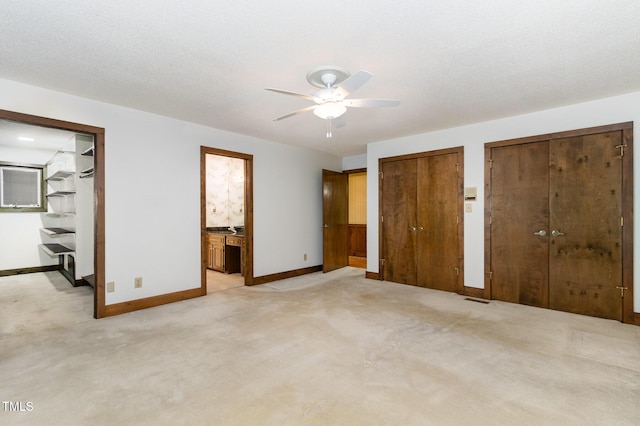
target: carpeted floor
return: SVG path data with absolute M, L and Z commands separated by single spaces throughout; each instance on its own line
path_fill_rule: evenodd
M 365 279 L 362 269 L 346 268 L 327 274 L 318 273 L 254 287 L 231 288 L 200 298 L 101 320 L 92 319 L 92 296 L 89 288 L 72 288 L 57 272 L 0 278 L 0 400 L 23 404 L 24 411 L 7 410 L 8 404 L 0 404 L 0 424 L 185 425 L 632 425 L 640 424 L 640 328 L 611 321 L 498 302 L 477 303 L 454 294 Z

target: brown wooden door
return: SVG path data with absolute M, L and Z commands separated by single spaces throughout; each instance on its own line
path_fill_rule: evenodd
M 622 170 L 620 154 L 621 132 L 610 132 L 491 148 L 491 173 L 491 298 L 599 317 L 622 320 L 622 300 L 619 288 L 622 284 Z
M 341 268 L 348 265 L 348 175 L 346 174 L 327 170 L 323 170 L 322 174 L 323 196 L 323 272 L 327 272 Z
M 417 258 L 417 285 L 434 289 L 454 292 L 461 290 L 458 285 L 458 279 L 460 271 L 459 258 L 459 234 L 458 227 L 461 196 L 460 180 L 458 171 L 459 165 L 458 152 L 424 157 L 417 159 Z
M 621 131 L 554 140 L 550 146 L 550 258 L 549 262 L 550 288 L 550 308 L 554 309 L 610 319 L 622 320 L 622 297 L 618 287 L 622 285 L 622 167 L 619 146 L 621 142 Z
M 381 169 L 383 178 L 381 183 L 382 199 L 382 257 L 384 261 L 382 266 L 383 280 L 413 285 L 417 284 L 416 220 L 417 166 L 417 159 L 384 162 Z
M 548 307 L 548 253 L 549 211 L 548 207 L 549 181 L 548 161 L 549 155 L 549 143 L 545 141 L 494 148 L 491 152 L 492 165 L 491 174 L 491 298 L 504 301 L 540 307 Z

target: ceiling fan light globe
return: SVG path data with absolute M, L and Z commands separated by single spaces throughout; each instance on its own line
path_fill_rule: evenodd
M 313 109 L 313 113 L 317 116 L 323 119 L 332 119 L 336 118 L 340 116 L 345 113 L 347 108 L 343 105 L 335 102 L 327 102 L 317 106 Z

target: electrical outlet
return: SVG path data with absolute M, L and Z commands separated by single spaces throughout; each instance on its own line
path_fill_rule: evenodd
M 134 288 L 141 288 L 142 286 L 142 277 L 136 277 L 134 280 Z
M 307 261 L 307 255 L 305 252 L 304 254 L 303 258 L 304 256 L 304 261 Z
M 106 282 L 107 292 L 109 292 L 110 293 L 115 291 L 115 283 L 113 282 Z

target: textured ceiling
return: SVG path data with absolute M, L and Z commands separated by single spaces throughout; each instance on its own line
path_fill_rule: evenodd
M 298 0 L 259 1 L 251 0 L 220 1 L 128 0 L 96 1 L 67 0 L 4 0 L 0 24 L 0 77 L 190 121 L 233 132 L 343 155 L 365 153 L 366 143 L 540 110 L 640 90 L 640 2 L 636 0 L 540 0 L 527 2 L 514 0 L 417 0 L 389 1 L 383 0 L 302 2 Z M 307 71 L 325 64 L 340 65 L 353 73 L 364 68 L 375 76 L 351 97 L 400 99 L 400 107 L 377 109 L 349 109 L 331 139 L 325 139 L 326 122 L 309 113 L 276 122 L 272 119 L 311 104 L 308 100 L 265 91 L 269 87 L 311 94 L 317 90 L 305 81 Z

